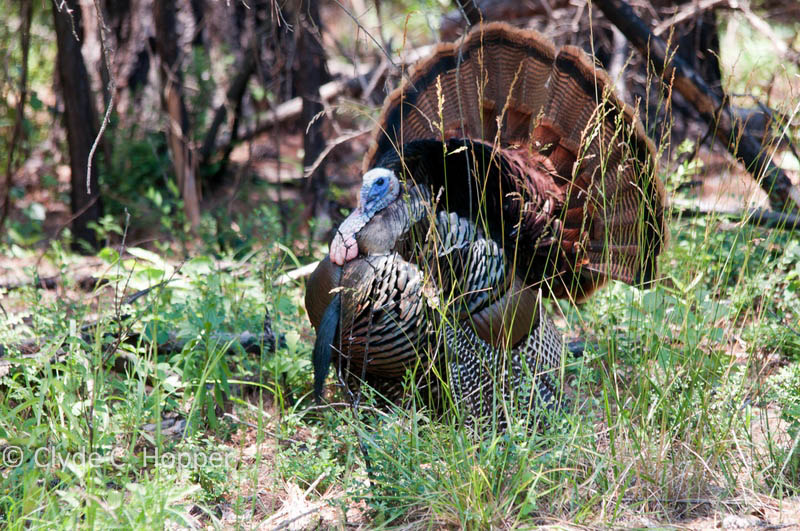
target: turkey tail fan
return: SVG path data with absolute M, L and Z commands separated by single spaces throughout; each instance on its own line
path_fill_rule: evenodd
M 557 50 L 550 41 L 535 31 L 516 29 L 502 22 L 479 25 L 459 42 L 439 44 L 429 58 L 417 64 L 405 83 L 389 95 L 378 120 L 373 143 L 363 162 L 365 172 L 393 150 L 402 155 L 406 147 L 418 142 L 466 139 L 474 146 L 488 146 L 501 165 L 513 167 L 518 190 L 531 191 L 540 198 L 536 208 L 548 203 L 558 208 L 545 217 L 559 219 L 557 236 L 541 241 L 541 231 L 508 232 L 505 237 L 518 241 L 512 250 L 527 283 L 537 282 L 543 270 L 550 272 L 552 295 L 582 300 L 609 278 L 635 284 L 649 284 L 656 278 L 656 259 L 666 241 L 664 221 L 664 190 L 655 173 L 655 150 L 634 112 L 615 97 L 609 77 L 579 48 L 567 46 Z M 535 221 L 523 220 L 541 230 L 541 211 Z M 527 216 L 522 200 L 517 218 Z M 493 216 L 509 215 L 507 205 Z M 506 193 L 509 185 L 497 183 Z
M 507 105 L 500 141 L 506 144 L 527 139 L 531 124 L 547 101 L 547 87 L 556 54 L 554 46 L 547 38 L 532 30 L 518 30 L 504 23 L 493 23 L 480 26 L 469 34 L 462 43 L 440 43 L 431 56 L 417 64 L 405 83 L 388 95 L 374 133 L 373 143 L 363 162 L 363 172 L 374 166 L 381 154 L 415 140 L 439 140 L 443 138 L 464 138 L 493 143 L 497 130 L 497 118 Z M 442 101 L 440 117 L 440 94 Z
M 565 191 L 565 206 L 562 214 L 564 242 L 577 248 L 574 256 L 584 263 L 578 282 L 585 297 L 608 277 L 634 284 L 647 285 L 654 281 L 656 274 L 656 260 L 666 240 L 664 217 L 665 191 L 656 175 L 654 146 L 632 109 L 619 101 L 611 89 L 613 85 L 606 72 L 595 68 L 586 54 L 578 48 L 565 45 L 556 57 L 548 99 L 543 111 L 543 118 L 531 134 L 534 146 L 547 156 L 560 176 L 570 176 L 569 181 L 561 185 Z

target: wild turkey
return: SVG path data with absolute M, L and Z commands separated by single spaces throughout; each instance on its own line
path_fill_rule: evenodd
M 539 33 L 496 23 L 478 26 L 459 43 L 440 44 L 430 58 L 419 63 L 404 84 L 387 98 L 372 145 L 363 162 L 364 175 L 358 206 L 338 228 L 328 256 L 308 282 L 305 304 L 318 335 L 314 356 L 316 393 L 319 397 L 331 358 L 330 343 L 336 346 L 351 375 L 386 384 L 398 383 L 407 370 L 418 366 L 422 373 L 445 371 L 455 401 L 465 401 L 469 413 L 488 412 L 497 397 L 486 389 L 513 389 L 524 373 L 559 368 L 561 339 L 541 308 L 541 295 L 582 301 L 609 278 L 646 286 L 656 278 L 656 259 L 664 244 L 664 191 L 655 173 L 655 152 L 634 113 L 614 97 L 609 79 L 581 50 L 570 46 L 557 50 Z M 546 399 L 552 385 L 545 377 L 534 378 L 537 394 Z

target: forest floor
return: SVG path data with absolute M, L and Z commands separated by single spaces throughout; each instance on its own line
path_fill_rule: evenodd
M 90 517 L 96 525 L 168 524 L 254 528 L 525 526 L 711 529 L 791 529 L 800 521 L 798 438 L 800 395 L 800 243 L 795 232 L 756 227 L 735 215 L 670 216 L 671 244 L 662 260 L 663 280 L 656 289 L 643 292 L 614 282 L 581 307 L 553 303 L 552 316 L 568 340 L 580 338 L 588 342 L 583 356 L 568 358 L 564 390 L 570 398 L 564 418 L 532 439 L 521 429 L 479 440 L 451 421 L 437 422 L 425 410 L 372 412 L 370 400 L 356 417 L 334 385 L 329 388 L 330 406 L 317 407 L 310 401 L 310 352 L 314 336 L 303 309 L 304 278 L 281 284 L 279 275 L 324 252 L 323 245 L 280 246 L 282 228 L 274 209 L 264 208 L 255 218 L 247 206 L 276 195 L 274 161 L 266 160 L 255 172 L 263 177 L 240 188 L 238 198 L 226 207 L 233 232 L 250 235 L 226 251 L 212 238 L 170 245 L 192 249 L 186 262 L 152 246 L 154 235 L 139 231 L 140 246 L 112 247 L 91 258 L 69 253 L 54 239 L 38 249 L 7 248 L 0 262 L 4 320 L 0 332 L 6 351 L 0 369 L 5 404 L 0 420 L 5 456 L 19 448 L 22 462 L 3 471 L 7 507 L 17 520 L 74 523 Z M 704 152 L 698 158 L 695 189 L 672 195 L 724 211 L 730 206 L 763 205 L 764 194 L 724 155 Z M 275 354 L 267 347 L 246 351 L 234 345 L 239 333 L 263 331 L 265 302 L 277 340 Z M 343 156 L 341 186 L 346 199 L 357 179 Z M 365 439 L 376 474 L 368 483 L 359 441 Z M 102 458 L 88 467 L 80 461 L 89 448 Z M 134 354 L 134 360 L 116 364 L 116 352 Z M 132 303 L 122 299 L 141 290 L 151 290 Z M 279 193 L 288 198 L 295 191 L 290 184 Z

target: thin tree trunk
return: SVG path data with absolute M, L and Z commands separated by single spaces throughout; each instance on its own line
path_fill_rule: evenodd
M 14 126 L 10 142 L 7 147 L 7 157 L 4 182 L 2 190 L 2 213 L 0 213 L 0 230 L 1 232 L 10 209 L 10 192 L 12 185 L 12 177 L 16 169 L 14 163 L 15 153 L 24 133 L 23 129 L 24 113 L 27 96 L 27 85 L 28 61 L 30 42 L 30 30 L 32 19 L 32 10 L 33 4 L 32 0 L 22 0 L 20 8 L 21 15 L 20 34 L 20 42 L 22 54 L 22 60 Z
M 160 73 L 162 88 L 162 106 L 168 121 L 167 128 L 167 138 L 179 189 L 184 203 L 185 214 L 193 228 L 197 226 L 200 218 L 199 199 L 199 191 L 196 175 L 196 167 L 195 158 L 191 143 L 188 115 L 183 96 L 183 89 L 176 30 L 176 11 L 175 0 L 154 0 L 154 17 L 156 29 L 156 50 L 161 62 Z
M 66 0 L 64 4 L 65 8 L 61 12 L 53 5 L 54 23 L 57 41 L 57 67 L 65 109 L 65 120 L 69 150 L 71 174 L 71 186 L 72 230 L 74 239 L 73 248 L 83 250 L 79 243 L 83 239 L 92 249 L 97 247 L 96 233 L 88 227 L 88 223 L 99 219 L 102 212 L 97 172 L 97 165 L 93 163 L 89 180 L 89 190 L 87 186 L 88 157 L 98 131 L 96 113 L 93 106 L 90 82 L 81 51 L 81 43 L 76 37 L 82 36 L 80 8 L 76 0 Z

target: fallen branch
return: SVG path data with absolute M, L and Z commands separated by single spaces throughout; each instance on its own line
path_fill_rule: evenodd
M 236 353 L 241 349 L 248 354 L 259 354 L 264 350 L 273 352 L 278 344 L 286 341 L 281 336 L 277 341 L 271 327 L 260 333 L 247 332 L 235 333 L 215 332 L 205 338 L 205 342 L 228 346 L 226 353 Z M 44 345 L 37 338 L 9 348 L 0 344 L 0 378 L 6 375 L 14 368 L 24 364 L 27 360 L 36 359 Z M 180 338 L 175 331 L 169 331 L 166 339 L 156 344 L 159 354 L 170 354 L 180 352 L 195 338 Z M 113 368 L 115 372 L 126 373 L 133 370 L 140 359 L 127 352 L 116 350 L 113 359 Z M 150 340 L 137 332 L 120 338 L 114 334 L 106 334 L 109 338 L 119 340 L 119 344 L 136 344 Z M 59 346 L 49 360 L 50 365 L 65 361 L 69 355 L 69 350 L 63 346 Z M 95 323 L 83 327 L 81 337 L 87 343 L 94 341 L 93 328 L 99 324 Z M 11 349 L 18 351 L 20 356 L 9 359 L 5 359 Z
M 282 286 L 300 278 L 302 278 L 309 275 L 316 269 L 320 262 L 316 261 L 296 269 L 283 274 L 276 279 L 273 283 L 273 286 Z
M 164 437 L 171 439 L 177 439 L 184 436 L 188 424 L 186 419 L 181 417 L 174 413 L 172 416 L 164 419 L 159 423 L 148 423 L 143 425 L 141 429 L 152 436 L 158 431 Z
M 351 141 L 372 131 L 372 128 L 358 131 L 350 131 L 341 135 L 327 143 L 325 148 L 317 157 L 311 165 L 311 166 L 304 168 L 304 177 L 310 177 L 317 168 L 333 149 L 340 145 Z
M 660 23 L 652 31 L 657 36 L 661 36 L 667 29 L 687 19 L 693 18 L 705 11 L 720 6 L 741 12 L 749 22 L 751 26 L 766 37 L 782 58 L 796 63 L 800 58 L 800 54 L 788 46 L 785 41 L 772 30 L 768 23 L 754 13 L 746 2 L 740 2 L 736 0 L 702 0 L 696 3 L 688 4 L 669 19 Z
M 372 78 L 362 92 L 361 97 L 363 101 L 369 101 L 381 80 L 385 79 L 390 63 L 385 58 L 371 76 Z
M 86 344 L 91 344 L 96 340 L 98 328 L 104 325 L 108 326 L 119 325 L 116 333 L 104 332 L 104 339 L 110 339 L 109 351 L 106 356 L 113 356 L 114 368 L 117 372 L 125 372 L 133 368 L 138 360 L 135 356 L 119 349 L 122 344 L 137 344 L 151 340 L 139 333 L 130 333 L 130 324 L 123 326 L 124 322 L 129 319 L 131 315 L 122 315 L 112 321 L 96 320 L 81 327 L 79 336 Z M 276 337 L 273 331 L 271 317 L 266 309 L 261 333 L 255 333 L 248 331 L 237 333 L 213 332 L 203 339 L 206 343 L 227 344 L 226 353 L 236 352 L 240 348 L 249 354 L 259 354 L 265 350 L 274 353 L 278 346 L 285 346 L 285 340 L 283 336 Z M 0 377 L 5 376 L 13 368 L 38 355 L 47 343 L 35 338 L 10 347 L 0 344 Z M 156 344 L 160 354 L 181 352 L 194 338 L 180 338 L 175 331 L 168 331 L 166 339 Z M 152 291 L 166 285 L 171 280 L 166 280 L 125 297 L 121 305 L 132 304 Z M 65 335 L 49 360 L 51 364 L 64 360 L 70 352 L 63 345 Z M 20 357 L 13 359 L 5 359 L 10 349 L 20 353 Z M 104 355 L 104 362 L 109 360 Z
M 341 95 L 346 94 L 352 97 L 369 96 L 380 81 L 388 72 L 389 65 L 399 64 L 404 65 L 412 64 L 429 55 L 435 46 L 426 45 L 397 53 L 394 61 L 381 62 L 375 68 L 364 65 L 357 66 L 355 75 L 346 79 L 335 80 L 322 85 L 319 89 L 321 100 L 328 104 Z M 302 111 L 302 100 L 299 96 L 282 103 L 266 113 L 256 128 L 240 136 L 239 141 L 246 141 L 271 130 L 277 125 L 299 118 Z M 366 85 L 367 91 L 362 90 Z
M 677 54 L 670 54 L 666 42 L 654 34 L 624 0 L 594 0 L 596 4 L 610 21 L 628 38 L 653 65 L 666 83 L 673 82 L 673 87 L 695 106 L 701 116 L 715 131 L 717 136 L 734 156 L 742 160 L 746 168 L 768 194 L 774 210 L 782 210 L 800 205 L 800 190 L 794 187 L 782 169 L 773 163 L 771 154 L 767 153 L 759 141 L 749 134 L 744 126 L 736 119 L 728 103 L 713 92 L 704 80 Z
M 743 95 L 752 98 L 756 103 L 757 107 L 752 108 L 733 106 L 732 110 L 737 120 L 742 122 L 743 126 L 747 129 L 749 133 L 759 140 L 763 144 L 775 145 L 783 147 L 787 146 L 792 150 L 796 157 L 798 156 L 790 136 L 786 134 L 772 134 L 771 127 L 776 124 L 784 124 L 793 128 L 792 117 L 786 115 L 775 109 L 768 107 L 752 95 Z
M 276 125 L 299 118 L 302 111 L 302 97 L 295 97 L 279 105 L 275 109 L 268 111 L 256 128 L 240 136 L 239 140 L 246 141 L 271 130 Z M 322 101 L 327 103 L 346 93 L 354 97 L 361 93 L 362 81 L 367 81 L 370 70 L 366 68 L 360 68 L 358 75 L 348 79 L 331 81 L 319 87 L 319 91 Z

